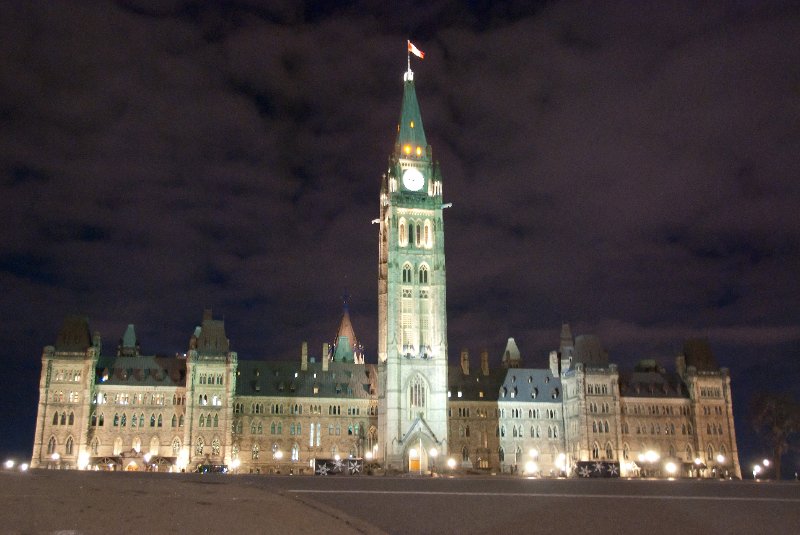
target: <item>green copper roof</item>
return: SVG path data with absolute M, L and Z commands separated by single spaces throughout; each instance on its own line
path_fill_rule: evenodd
M 127 327 L 122 339 L 122 347 L 127 348 L 135 348 L 137 340 L 136 338 L 135 329 L 133 324 L 129 324 Z
M 424 131 L 423 124 L 415 89 L 413 78 L 406 73 L 406 78 L 404 82 L 404 89 L 402 105 L 398 128 L 398 133 L 396 145 L 400 151 L 400 157 L 406 157 L 423 158 L 427 157 L 427 143 Z

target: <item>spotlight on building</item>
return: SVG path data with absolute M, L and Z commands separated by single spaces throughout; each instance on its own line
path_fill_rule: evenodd
M 529 455 L 532 459 L 536 459 L 537 458 L 539 453 L 537 449 L 533 448 L 529 450 Z
M 9 460 L 5 461 L 4 465 L 6 469 L 13 469 L 15 465 L 15 461 L 12 459 L 7 459 Z
M 438 454 L 438 450 L 435 448 L 431 448 L 429 452 L 429 455 L 434 459 L 436 458 Z
M 455 459 L 451 457 L 447 461 L 447 465 L 449 469 L 453 470 L 456 466 L 456 464 L 457 464 Z
M 78 468 L 81 470 L 85 470 L 87 467 L 89 463 L 89 453 L 84 451 L 79 454 L 78 459 Z
M 276 450 L 273 455 L 274 459 L 277 460 L 281 460 L 283 456 L 283 452 L 280 450 Z M 340 460 L 340 459 L 337 453 L 336 457 L 336 461 Z
M 334 455 L 334 460 L 336 461 L 340 461 L 341 459 L 340 455 L 338 453 Z
M 676 463 L 670 461 L 665 464 L 665 470 L 670 476 L 674 476 L 677 472 L 678 468 Z
M 659 453 L 653 450 L 649 450 L 644 454 L 645 459 L 644 460 L 649 463 L 653 463 L 657 462 L 660 458 L 660 457 Z
M 532 461 L 528 461 L 525 465 L 525 474 L 528 475 L 533 475 L 537 473 L 539 469 L 537 463 L 531 460 Z
M 27 463 L 22 463 L 19 468 L 20 470 L 24 472 L 28 470 L 29 466 Z
M 726 460 L 725 456 L 721 455 L 723 454 L 719 454 L 716 456 L 716 460 L 718 464 L 724 464 Z
M 152 457 L 150 453 L 148 453 L 143 456 L 143 459 L 146 464 L 149 464 Z
M 237 471 L 241 464 L 241 462 L 238 458 L 231 460 L 230 466 L 232 471 Z
M 696 457 L 694 460 L 694 464 L 698 466 L 700 466 L 702 463 L 702 459 L 700 457 Z
M 51 459 L 55 462 L 58 462 L 60 459 L 60 454 L 56 452 L 51 455 Z
M 373 455 L 371 451 L 367 451 L 365 455 L 365 457 L 367 461 L 371 461 L 373 459 Z

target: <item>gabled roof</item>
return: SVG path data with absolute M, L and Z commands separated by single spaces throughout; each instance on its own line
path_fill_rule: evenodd
M 714 356 L 709 343 L 707 339 L 700 338 L 687 340 L 684 345 L 683 352 L 685 356 L 685 361 L 687 366 L 693 366 L 699 371 L 719 371 L 719 367 Z
M 512 368 L 507 371 L 498 393 L 499 401 L 529 402 L 544 403 L 561 403 L 563 399 L 563 390 L 560 378 L 553 375 L 550 369 Z
M 450 401 L 472 401 L 497 402 L 499 389 L 505 377 L 506 370 L 501 368 L 490 370 L 489 375 L 483 375 L 479 368 L 476 373 L 464 375 L 460 366 L 450 366 L 448 369 L 448 388 L 451 394 Z M 460 398 L 458 395 L 459 391 L 461 394 Z
M 575 337 L 573 367 L 575 363 L 581 363 L 590 368 L 607 368 L 609 363 L 608 354 L 603 347 L 599 337 L 595 335 L 588 334 Z
M 225 330 L 224 320 L 214 320 L 210 309 L 204 311 L 204 315 L 199 334 L 195 334 L 196 338 L 196 349 L 201 356 L 214 356 L 225 355 L 230 349 L 230 345 Z
M 72 315 L 66 317 L 59 332 L 55 345 L 56 351 L 73 352 L 82 352 L 92 345 L 92 337 L 89 328 L 88 320 L 85 316 Z
M 272 362 L 239 360 L 236 382 L 236 396 L 308 397 L 354 399 L 370 399 L 377 391 L 377 371 L 374 365 L 339 362 L 328 362 L 329 371 L 323 371 L 321 362 L 308 362 L 306 371 L 301 370 L 301 362 Z
M 98 360 L 95 370 L 95 384 L 100 385 L 156 386 L 178 387 L 186 385 L 186 363 L 185 359 L 174 357 L 150 356 L 101 356 Z
M 689 391 L 678 374 L 673 372 L 659 371 L 635 371 L 631 372 L 620 372 L 619 377 L 620 397 L 661 398 L 689 398 Z

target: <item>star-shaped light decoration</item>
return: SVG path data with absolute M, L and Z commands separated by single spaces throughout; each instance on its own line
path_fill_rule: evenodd
M 323 462 L 317 465 L 317 469 L 316 471 L 317 475 L 326 476 L 328 475 L 328 469 L 327 464 Z
M 355 474 L 360 472 L 361 468 L 358 462 L 359 461 L 351 461 L 350 463 L 349 461 L 348 469 L 350 474 Z
M 604 463 L 599 461 L 597 462 L 595 462 L 593 466 L 595 472 L 602 472 L 605 467 Z
M 586 478 L 590 477 L 591 471 L 588 466 L 582 466 L 578 471 L 580 476 Z
M 345 468 L 344 464 L 342 460 L 335 460 L 334 462 L 333 471 L 337 471 L 340 472 Z
M 608 469 L 609 475 L 614 476 L 618 475 L 619 474 L 617 465 L 613 464 L 609 464 Z

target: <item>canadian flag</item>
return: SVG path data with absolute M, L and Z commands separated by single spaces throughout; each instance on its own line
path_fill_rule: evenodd
M 421 59 L 424 59 L 424 52 L 423 52 L 416 47 L 410 40 L 407 41 L 408 45 L 408 52 L 412 53 Z

